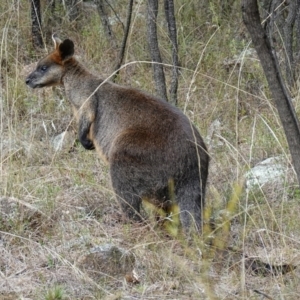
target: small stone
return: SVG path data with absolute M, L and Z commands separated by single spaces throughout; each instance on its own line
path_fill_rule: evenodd
M 56 136 L 52 139 L 52 145 L 55 150 L 55 151 L 70 150 L 73 146 L 75 142 L 75 134 L 71 131 L 65 131 L 60 134 Z
M 129 273 L 133 272 L 134 267 L 135 263 L 135 257 L 131 252 L 124 249 L 116 246 L 112 244 L 103 244 L 90 249 L 90 253 L 86 255 L 80 259 L 79 264 L 80 268 L 87 272 L 92 278 L 96 279 L 100 277 L 108 275 L 111 276 L 120 276 L 122 277 Z

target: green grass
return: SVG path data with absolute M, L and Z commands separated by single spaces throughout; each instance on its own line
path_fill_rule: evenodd
M 64 290 L 63 288 L 59 286 L 56 286 L 49 290 L 48 290 L 44 298 L 42 299 L 49 300 L 62 300 L 67 298 L 64 295 Z

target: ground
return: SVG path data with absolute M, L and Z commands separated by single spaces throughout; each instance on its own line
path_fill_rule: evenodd
M 0 21 L 2 27 L 0 87 L 0 162 L 0 299 L 173 299 L 298 299 L 300 294 L 299 247 L 300 236 L 299 210 L 300 192 L 281 125 L 258 60 L 252 48 L 247 52 L 249 40 L 240 20 L 239 5 L 234 5 L 235 18 L 223 20 L 218 13 L 218 1 L 211 1 L 208 11 L 197 10 L 198 1 L 191 1 L 189 6 L 178 0 L 176 6 L 181 69 L 178 93 L 178 105 L 199 130 L 207 143 L 211 159 L 202 234 L 188 240 L 181 236 L 171 236 L 164 226 L 147 210 L 144 223 L 131 223 L 125 219 L 112 191 L 107 167 L 93 151 L 85 151 L 76 138 L 77 130 L 68 101 L 60 87 L 32 91 L 25 86 L 24 79 L 34 63 L 52 49 L 50 30 L 61 33 L 62 38 L 68 37 L 74 39 L 77 56 L 94 72 L 105 78 L 111 74 L 117 53 L 110 48 L 99 28 L 100 24 L 96 10 L 89 9 L 87 15 L 75 24 L 69 24 L 64 17 L 64 10 L 58 6 L 55 12 L 60 18 L 52 24 L 48 7 L 42 0 L 45 26 L 45 49 L 33 49 L 30 40 L 30 23 L 28 3 L 17 1 L 1 3 L 0 8 L 5 12 Z M 135 6 L 134 21 L 124 64 L 130 63 L 120 71 L 118 82 L 155 93 L 147 50 L 143 17 L 146 8 L 141 3 Z M 244 187 L 244 174 L 261 160 L 281 155 L 287 167 L 280 183 L 273 182 L 249 191 Z M 163 59 L 170 64 L 171 57 L 163 23 L 161 21 L 159 29 Z M 53 138 L 65 131 L 70 132 L 68 144 L 61 149 L 53 148 Z M 293 104 L 299 113 L 299 94 L 297 87 L 293 93 Z M 167 84 L 170 80 L 170 70 L 166 68 Z M 122 37 L 120 25 L 113 28 Z M 104 254 L 98 249 L 108 248 L 112 250 Z M 125 10 L 120 12 L 121 16 L 127 14 Z M 108 266 L 102 259 L 110 261 Z

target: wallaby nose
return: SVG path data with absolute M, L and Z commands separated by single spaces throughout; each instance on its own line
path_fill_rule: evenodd
M 26 78 L 25 82 L 27 86 L 28 84 L 29 86 L 30 80 L 30 78 Z

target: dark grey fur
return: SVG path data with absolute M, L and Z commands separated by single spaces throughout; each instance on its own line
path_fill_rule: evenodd
M 204 195 L 208 172 L 209 157 L 204 142 L 197 130 L 180 110 L 164 101 L 139 90 L 104 81 L 88 72 L 73 56 L 74 50 L 73 42 L 69 40 L 62 42 L 55 37 L 56 50 L 39 62 L 36 70 L 26 78 L 26 83 L 33 88 L 59 84 L 64 85 L 67 97 L 71 103 L 79 124 L 79 140 L 86 149 L 96 149 L 103 158 L 109 162 L 112 185 L 125 214 L 131 219 L 140 220 L 140 208 L 142 200 L 147 200 L 162 208 L 167 212 L 170 207 L 171 199 L 175 199 L 180 209 L 180 219 L 185 231 L 189 231 L 193 220 L 199 229 L 201 225 L 201 215 L 204 204 Z M 174 183 L 174 195 L 170 194 L 170 182 Z

